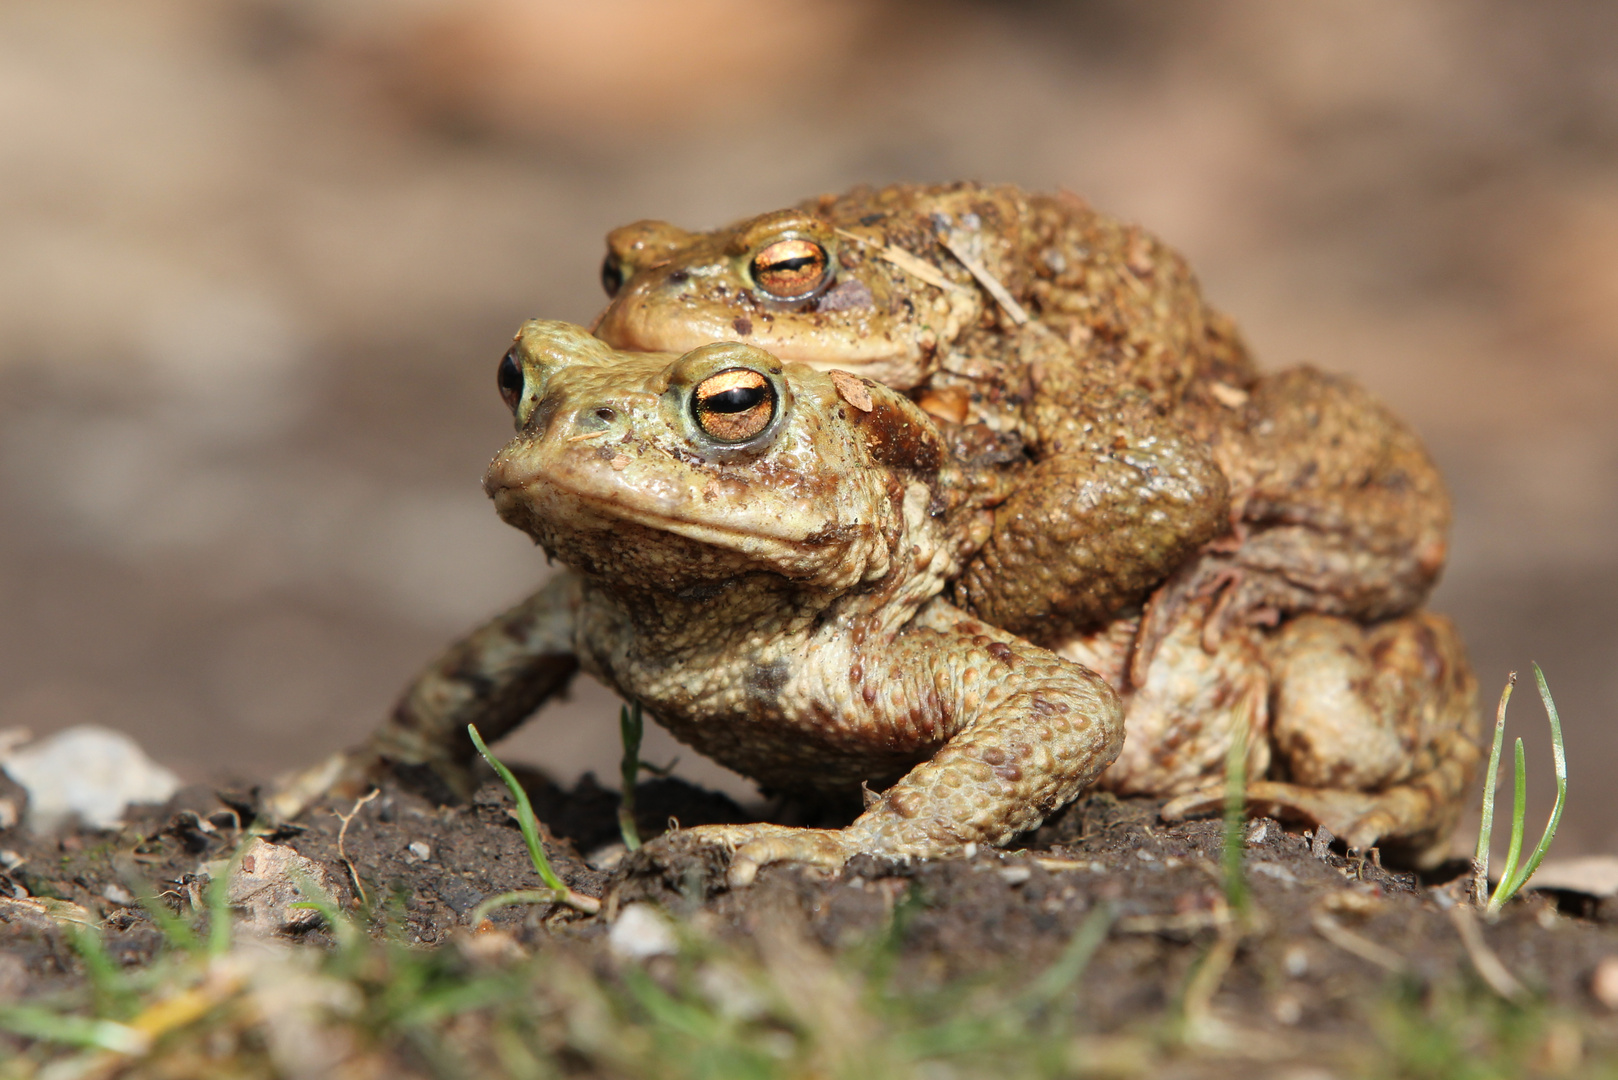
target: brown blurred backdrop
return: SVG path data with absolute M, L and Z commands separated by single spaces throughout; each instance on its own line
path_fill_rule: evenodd
M 1237 316 L 1264 364 L 1312 363 L 1352 373 L 1416 423 L 1449 474 L 1458 506 L 1452 563 L 1434 603 L 1467 631 L 1490 707 L 1508 668 L 1544 664 L 1567 721 L 1574 789 L 1560 852 L 1618 850 L 1611 778 L 1618 774 L 1618 422 L 1618 8 L 1601 0 L 1544 5 L 1255 0 L 1201 3 L 660 0 L 10 0 L 0 7 L 0 726 L 47 731 L 86 720 L 124 728 L 189 778 L 263 777 L 359 738 L 436 648 L 540 579 L 544 560 L 491 513 L 477 481 L 510 425 L 493 387 L 494 363 L 524 316 L 588 320 L 603 300 L 595 280 L 606 229 L 645 216 L 705 227 L 861 181 L 984 179 L 1071 190 L 1155 230 L 1189 255 L 1214 301 Z M 569 779 L 585 767 L 612 775 L 615 706 L 593 685 L 513 738 L 511 753 Z M 1549 750 L 1532 692 L 1515 710 L 1528 744 L 1537 817 L 1548 804 Z M 708 781 L 726 774 L 686 752 L 678 771 Z

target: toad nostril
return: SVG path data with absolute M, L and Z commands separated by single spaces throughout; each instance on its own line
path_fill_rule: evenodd
M 604 423 L 611 423 L 617 418 L 617 414 L 614 409 L 607 407 L 600 407 L 595 410 L 594 414 L 596 418 Z

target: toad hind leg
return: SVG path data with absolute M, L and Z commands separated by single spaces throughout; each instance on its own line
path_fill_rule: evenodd
M 1420 612 L 1369 627 L 1327 616 L 1303 616 L 1282 626 L 1272 644 L 1273 695 L 1272 740 L 1279 771 L 1289 779 L 1250 782 L 1245 792 L 1250 810 L 1323 825 L 1360 850 L 1379 843 L 1407 863 L 1425 867 L 1441 861 L 1465 791 L 1477 768 L 1475 684 L 1454 626 L 1440 616 Z M 1164 818 L 1174 820 L 1216 808 L 1223 794 L 1209 789 L 1171 801 L 1163 810 Z
M 578 668 L 573 642 L 578 580 L 561 572 L 536 592 L 455 643 L 418 675 L 386 720 L 361 746 L 338 754 L 316 766 L 279 781 L 267 807 L 278 819 L 291 819 L 328 790 L 362 789 L 384 765 L 425 771 L 460 796 L 471 794 L 469 765 L 475 752 L 465 729 L 472 723 L 489 743 L 509 733 L 549 698 L 565 690 Z
M 394 763 L 430 768 L 453 787 L 465 789 L 467 767 L 475 752 L 466 729 L 474 723 L 485 740 L 492 743 L 518 726 L 547 700 L 566 689 L 578 668 L 573 642 L 578 583 L 571 574 L 559 573 L 533 594 L 458 641 L 421 673 L 395 706 L 387 721 L 368 738 L 365 751 Z
M 764 864 L 791 860 L 834 868 L 856 853 L 937 858 L 960 853 L 969 844 L 999 844 L 1032 827 L 1080 793 L 1117 755 L 1123 743 L 1122 711 L 1116 694 L 1096 673 L 1017 638 L 985 626 L 936 600 L 923 621 L 862 658 L 862 685 L 851 685 L 847 665 L 836 661 L 816 666 L 822 703 L 842 712 L 844 723 L 857 724 L 867 737 L 892 744 L 930 732 L 946 738 L 933 754 L 889 787 L 848 827 L 838 830 L 799 829 L 773 825 L 700 827 L 694 834 L 734 851 L 729 877 L 735 887 L 749 883 Z

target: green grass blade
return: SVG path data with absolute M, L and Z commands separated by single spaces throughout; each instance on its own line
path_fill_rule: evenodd
M 1081 924 L 1056 960 L 1019 996 L 1018 1005 L 1023 1012 L 1031 1012 L 1047 1005 L 1067 989 L 1076 985 L 1097 949 L 1105 939 L 1115 918 L 1115 911 L 1110 903 L 1103 902 Z
M 1521 855 L 1526 813 L 1526 768 L 1523 742 L 1519 736 L 1514 744 L 1513 779 L 1513 811 L 1510 838 L 1506 861 L 1502 869 L 1500 879 L 1492 896 L 1487 911 L 1495 913 L 1517 891 L 1513 884 Z
M 229 903 L 229 881 L 240 865 L 242 844 L 231 854 L 226 864 L 225 872 L 210 879 L 205 895 L 209 916 L 208 953 L 218 958 L 228 952 L 232 943 L 233 921 Z
M 517 804 L 518 822 L 537 874 L 547 886 L 560 896 L 569 891 L 551 866 L 539 837 L 536 817 L 527 794 L 512 772 L 490 752 L 474 726 L 469 724 L 468 732 L 476 748 L 507 786 Z
M 365 935 L 361 927 L 343 913 L 334 897 L 315 881 L 305 874 L 293 869 L 288 871 L 288 877 L 306 899 L 288 904 L 289 908 L 317 911 L 325 921 L 340 949 L 351 952 L 364 943 Z
M 65 929 L 70 943 L 83 962 L 97 1007 L 96 1012 L 121 1018 L 133 1014 L 138 996 L 131 986 L 121 966 L 108 953 L 101 933 L 98 929 L 76 924 L 66 924 Z
M 0 1029 L 29 1038 L 86 1048 L 110 1051 L 121 1054 L 144 1054 L 151 1041 L 143 1032 L 114 1021 L 60 1013 L 34 1006 L 0 1006 Z
M 1519 888 L 1526 883 L 1537 869 L 1550 847 L 1558 827 L 1565 802 L 1567 787 L 1567 773 L 1565 749 L 1559 717 L 1543 673 L 1536 662 L 1534 668 L 1538 689 L 1547 714 L 1553 741 L 1553 758 L 1557 789 L 1557 793 L 1546 829 L 1522 872 Z
M 1509 672 L 1507 683 L 1500 697 L 1484 788 L 1480 829 L 1474 863 L 1474 903 L 1481 907 L 1489 900 L 1488 885 L 1488 873 L 1497 782 L 1507 706 L 1517 678 L 1517 672 Z
M 478 927 L 493 912 L 506 907 L 527 904 L 554 903 L 558 900 L 556 890 L 549 888 L 542 890 L 517 890 L 503 893 L 487 898 L 475 906 L 467 920 L 467 926 Z
M 142 908 L 146 911 L 163 934 L 171 947 L 187 952 L 195 952 L 201 947 L 196 933 L 186 920 L 169 909 L 167 904 L 159 897 L 148 882 L 134 877 L 127 882 Z
M 618 818 L 621 835 L 628 850 L 635 851 L 642 845 L 635 819 L 635 795 L 640 765 L 640 749 L 644 732 L 644 722 L 639 702 L 620 708 L 620 725 L 623 747 L 623 755 L 620 766 L 622 787 Z
M 1244 872 L 1246 805 L 1245 793 L 1246 787 L 1247 715 L 1243 709 L 1235 715 L 1235 728 L 1227 754 L 1226 771 L 1226 795 L 1224 811 L 1224 834 L 1222 855 L 1224 887 L 1227 904 L 1232 911 L 1241 914 L 1247 912 L 1248 902 Z

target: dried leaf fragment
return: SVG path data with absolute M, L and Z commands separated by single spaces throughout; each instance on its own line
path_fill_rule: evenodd
M 869 413 L 874 408 L 869 389 L 865 382 L 856 376 L 840 370 L 832 370 L 829 372 L 840 397 L 859 411 Z

